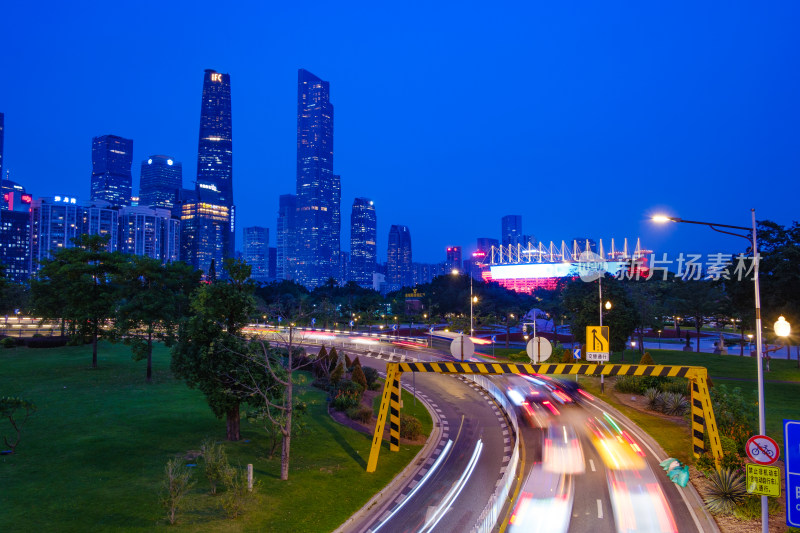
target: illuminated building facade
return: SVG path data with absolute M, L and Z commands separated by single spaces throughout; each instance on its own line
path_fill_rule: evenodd
M 296 227 L 297 197 L 294 195 L 281 195 L 279 198 L 279 210 L 277 222 L 277 229 L 276 242 L 277 246 L 276 255 L 276 280 L 285 280 L 295 279 L 295 264 L 296 242 L 295 235 Z
M 146 206 L 133 206 L 120 209 L 119 216 L 119 250 L 124 253 L 150 257 L 159 260 L 164 264 L 178 260 L 180 252 L 180 221 L 172 217 L 170 209 Z
M 133 141 L 114 135 L 97 136 L 92 139 L 92 167 L 90 200 L 100 200 L 109 202 L 113 206 L 121 206 L 130 205 L 132 193 L 132 182 L 131 169 L 132 163 Z
M 203 184 L 207 189 L 217 193 L 212 205 L 224 206 L 228 225 L 225 232 L 220 236 L 223 240 L 223 257 L 233 257 L 235 242 L 235 210 L 233 200 L 232 177 L 232 127 L 230 75 L 207 69 L 204 74 L 200 121 L 197 166 L 197 186 Z M 210 250 L 197 252 L 202 256 L 214 256 L 216 251 Z M 221 261 L 216 262 L 218 273 Z M 200 241 L 211 242 L 204 238 Z
M 20 184 L 7 180 L 2 180 L 2 198 L 0 202 L 0 261 L 5 267 L 5 278 L 15 282 L 24 282 L 29 278 L 30 258 L 30 209 L 32 202 L 32 198 Z
M 515 246 L 519 244 L 524 245 L 527 243 L 522 242 L 522 215 L 508 215 L 501 218 L 501 242 L 503 246 Z
M 398 290 L 403 287 L 410 287 L 413 283 L 412 252 L 411 239 L 408 227 L 400 225 L 392 225 L 389 232 L 386 274 L 387 291 L 391 291 Z
M 268 228 L 256 226 L 243 228 L 244 240 L 244 261 L 251 266 L 251 277 L 254 281 L 263 282 L 269 281 L 269 232 Z
M 448 273 L 454 270 L 462 270 L 462 250 L 461 246 L 450 246 L 446 248 L 446 256 L 445 267 Z
M 296 281 L 309 287 L 316 287 L 323 284 L 331 277 L 336 277 L 339 271 L 340 233 L 340 178 L 333 174 L 333 106 L 330 102 L 329 83 L 301 68 L 298 73 L 297 148 L 296 223 L 296 253 Z
M 376 270 L 377 252 L 377 220 L 374 202 L 368 198 L 359 197 L 354 199 L 351 212 L 350 271 L 350 280 L 365 288 L 370 288 L 373 284 L 373 274 Z
M 182 164 L 171 157 L 164 155 L 152 155 L 141 163 L 139 198 L 139 206 L 151 206 L 172 209 L 176 204 L 178 192 L 182 186 Z
M 30 225 L 31 261 L 29 272 L 32 274 L 38 270 L 43 259 L 51 258 L 53 253 L 60 249 L 74 247 L 72 239 L 84 233 L 92 235 L 109 235 L 108 251 L 116 251 L 118 234 L 118 211 L 110 202 L 98 200 L 85 204 L 79 203 L 75 197 L 63 196 L 54 196 L 31 200 Z
M 182 190 L 181 200 L 176 208 L 180 213 L 180 259 L 194 268 L 208 274 L 211 262 L 215 262 L 215 269 L 219 276 L 222 272 L 223 260 L 230 256 L 226 254 L 226 247 L 230 241 L 228 237 L 230 233 L 231 216 L 229 207 L 220 203 L 218 199 L 218 195 L 214 190 L 202 187 L 199 182 L 197 190 Z
M 0 179 L 3 179 L 5 176 L 3 172 L 3 163 L 4 141 L 4 113 L 0 112 Z

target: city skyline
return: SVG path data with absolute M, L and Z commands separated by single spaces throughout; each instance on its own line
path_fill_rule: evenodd
M 777 184 L 790 183 L 800 168 L 796 132 L 790 127 L 800 116 L 794 97 L 800 85 L 792 69 L 800 49 L 792 29 L 799 9 L 788 4 L 756 8 L 743 3 L 729 6 L 722 14 L 705 5 L 688 13 L 680 7 L 639 6 L 630 12 L 587 5 L 573 11 L 564 6 L 520 6 L 514 20 L 493 10 L 482 16 L 470 9 L 456 15 L 439 5 L 421 18 L 401 13 L 375 28 L 322 7 L 303 16 L 304 32 L 293 31 L 298 7 L 272 14 L 232 6 L 218 14 L 227 39 L 219 41 L 181 29 L 165 34 L 145 23 L 145 10 L 134 10 L 113 36 L 128 53 L 109 61 L 110 50 L 97 50 L 85 29 L 106 27 L 105 20 L 120 16 L 115 9 L 76 13 L 57 6 L 41 21 L 25 6 L 10 6 L 8 31 L 2 35 L 4 68 L 15 80 L 0 87 L 0 110 L 5 113 L 4 168 L 35 197 L 66 193 L 84 199 L 90 162 L 86 147 L 94 136 L 110 133 L 134 140 L 134 161 L 166 152 L 184 163 L 186 180 L 195 175 L 197 73 L 211 66 L 234 77 L 233 113 L 237 114 L 236 186 L 237 225 L 275 227 L 279 195 L 292 191 L 295 179 L 296 71 L 303 67 L 330 82 L 337 109 L 336 175 L 342 175 L 342 205 L 360 196 L 372 197 L 381 213 L 378 231 L 378 259 L 385 262 L 386 236 L 391 224 L 406 224 L 415 235 L 415 259 L 439 263 L 448 245 L 461 245 L 467 254 L 478 236 L 497 238 L 498 219 L 511 212 L 524 216 L 524 232 L 545 241 L 559 241 L 583 235 L 594 238 L 638 238 L 653 250 L 739 250 L 735 241 L 685 228 L 653 228 L 646 218 L 662 206 L 675 215 L 746 225 L 751 206 L 760 218 L 787 224 L 795 217 L 790 197 L 753 184 L 765 177 Z M 164 17 L 198 28 L 203 9 L 188 13 L 179 5 L 165 6 Z M 90 83 L 101 65 L 114 91 L 101 91 Z M 52 98 L 53 80 L 72 80 L 60 89 L 71 113 Z M 58 138 L 44 159 L 39 149 L 42 130 Z M 476 39 L 457 28 L 486 29 L 486 38 Z M 342 250 L 349 244 L 349 223 L 342 219 Z M 171 53 L 169 62 L 152 62 L 155 51 Z M 405 27 L 413 28 L 418 39 L 406 44 Z M 442 80 L 464 79 L 453 91 Z M 507 83 L 506 72 L 514 72 L 514 85 Z

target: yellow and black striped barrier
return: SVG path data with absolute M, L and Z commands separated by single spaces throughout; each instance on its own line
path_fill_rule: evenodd
M 387 416 L 390 424 L 390 451 L 399 451 L 400 380 L 404 372 L 424 372 L 448 374 L 482 374 L 486 375 L 511 374 L 638 376 L 681 377 L 689 379 L 691 394 L 691 418 L 693 453 L 697 458 L 704 453 L 704 430 L 708 432 L 712 454 L 717 462 L 722 458 L 722 451 L 708 388 L 707 368 L 694 366 L 603 364 L 532 364 L 435 361 L 410 363 L 387 363 L 387 374 L 369 459 L 367 465 L 367 472 L 375 472 Z

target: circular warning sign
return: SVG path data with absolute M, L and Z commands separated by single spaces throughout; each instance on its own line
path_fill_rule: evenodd
M 776 441 L 769 437 L 764 435 L 757 435 L 750 438 L 746 444 L 746 453 L 751 460 L 762 465 L 769 465 L 775 463 L 779 457 L 779 450 Z

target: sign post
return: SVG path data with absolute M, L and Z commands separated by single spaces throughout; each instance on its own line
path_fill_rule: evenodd
M 786 524 L 792 527 L 800 527 L 800 421 L 794 420 L 784 420 L 785 473 L 786 515 Z
M 529 357 L 534 364 L 538 364 L 547 360 L 552 354 L 552 346 L 546 338 L 535 336 L 529 340 L 526 346 L 526 351 Z

